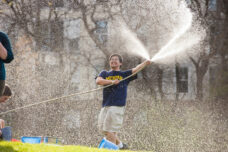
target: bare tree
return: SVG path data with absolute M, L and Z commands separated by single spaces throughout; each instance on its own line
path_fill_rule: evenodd
M 197 77 L 196 86 L 196 98 L 200 100 L 203 98 L 203 80 L 205 75 L 208 70 L 210 59 L 211 59 L 217 54 L 220 52 L 225 43 L 225 34 L 227 30 L 226 25 L 228 25 L 223 23 L 228 19 L 224 20 L 221 15 L 225 10 L 226 9 L 224 7 L 220 7 L 225 4 L 225 1 L 219 0 L 216 1 L 216 4 L 213 4 L 212 1 L 206 0 L 202 0 L 200 1 L 196 0 L 192 0 L 191 3 L 190 7 L 197 15 L 197 19 L 201 21 L 201 25 L 207 28 L 207 35 L 209 38 L 209 40 L 204 40 L 206 41 L 202 44 L 201 51 L 200 55 L 198 57 L 194 57 L 190 56 L 189 58 L 192 62 L 195 67 L 196 71 L 196 79 Z M 210 49 L 208 51 L 207 45 L 209 44 L 210 45 Z

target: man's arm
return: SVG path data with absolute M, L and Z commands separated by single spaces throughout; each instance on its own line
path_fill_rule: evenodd
M 137 73 L 139 70 L 152 63 L 150 60 L 147 60 L 138 65 L 134 68 L 132 70 L 132 74 Z
M 7 51 L 4 46 L 3 46 L 1 42 L 0 43 L 0 58 L 4 60 L 7 58 Z
M 0 32 L 0 59 L 5 63 L 9 63 L 14 59 L 14 55 L 13 54 L 11 45 L 10 40 L 6 34 L 2 32 Z
M 114 84 L 116 85 L 117 84 L 120 82 L 117 78 L 117 80 L 107 80 L 101 77 L 97 77 L 96 82 L 97 85 L 102 85 L 102 86 Z

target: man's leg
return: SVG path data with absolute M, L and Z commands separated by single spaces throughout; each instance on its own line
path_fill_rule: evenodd
M 116 145 L 119 145 L 121 142 L 118 137 L 117 134 L 118 133 L 114 133 L 116 137 Z
M 104 132 L 106 139 L 111 142 L 115 144 L 121 149 L 128 149 L 128 146 L 120 141 L 118 137 L 116 132 Z
M 121 142 L 117 135 L 117 133 L 115 133 L 116 139 L 116 145 L 121 149 L 128 149 L 128 145 L 126 144 Z
M 0 119 L 0 129 L 4 128 L 5 126 L 5 121 L 2 119 Z
M 117 139 L 115 133 L 111 132 L 109 132 L 105 131 L 104 133 L 107 140 L 115 144 L 117 143 Z
M 126 144 L 123 144 L 119 139 L 116 132 L 114 130 L 119 131 L 123 122 L 124 106 L 123 108 L 117 107 L 107 107 L 105 108 L 101 108 L 104 109 L 100 112 L 98 124 L 101 124 L 98 126 L 102 126 L 100 128 L 105 136 L 106 138 L 106 139 L 115 144 L 121 149 L 126 148 Z M 109 130 L 113 130 L 114 131 L 108 131 Z M 105 129 L 106 131 L 104 131 Z
M 2 96 L 5 88 L 5 80 L 0 80 L 0 96 Z
M 5 126 L 5 123 L 3 119 L 0 119 L 0 140 L 2 137 L 2 128 L 6 127 Z

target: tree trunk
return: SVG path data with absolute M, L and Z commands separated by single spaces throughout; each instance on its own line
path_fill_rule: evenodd
M 158 89 L 160 94 L 161 100 L 164 98 L 163 85 L 163 70 L 158 67 L 158 74 L 157 72 L 158 76 Z
M 197 80 L 196 84 L 197 82 L 196 87 L 197 90 L 196 95 L 196 99 L 198 100 L 202 100 L 203 98 L 203 78 L 200 74 L 200 73 L 197 72 L 196 74 L 197 76 Z
M 195 65 L 196 71 L 197 82 L 196 87 L 197 90 L 196 95 L 196 99 L 198 100 L 202 100 L 203 98 L 203 80 L 206 73 L 208 69 L 209 61 L 209 60 L 207 57 L 206 59 L 202 59 L 201 62 L 197 62 L 199 63 L 196 67 Z

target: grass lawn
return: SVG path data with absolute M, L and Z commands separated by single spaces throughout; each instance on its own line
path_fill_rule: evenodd
M 16 142 L 10 142 L 0 141 L 0 152 L 112 152 L 112 150 L 110 150 L 94 148 L 79 146 L 68 145 L 62 146 L 47 144 L 32 144 Z M 121 152 L 132 152 L 130 151 L 125 151 L 121 150 Z

